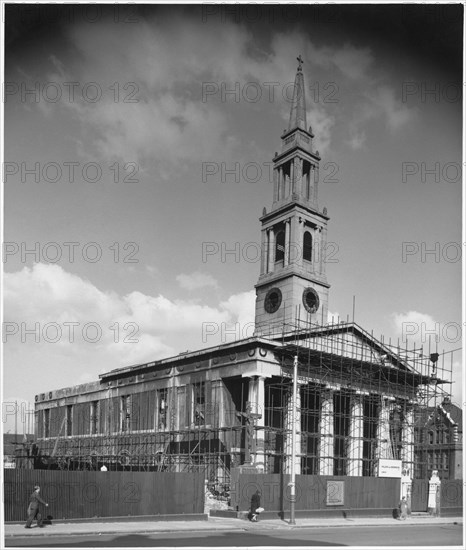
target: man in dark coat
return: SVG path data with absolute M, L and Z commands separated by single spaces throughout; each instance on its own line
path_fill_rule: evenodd
M 252 495 L 251 502 L 251 518 L 250 516 L 251 521 L 256 522 L 258 521 L 258 516 L 263 510 L 263 508 L 261 508 L 261 494 L 260 490 L 256 490 L 256 492 Z
M 25 528 L 31 528 L 32 521 L 36 520 L 38 527 L 44 527 L 42 521 L 42 517 L 39 511 L 39 503 L 43 504 L 48 508 L 48 504 L 39 496 L 40 488 L 37 484 L 34 488 L 34 492 L 30 495 L 29 504 L 27 511 L 28 517 Z

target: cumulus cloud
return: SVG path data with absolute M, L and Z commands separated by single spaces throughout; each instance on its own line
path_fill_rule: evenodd
M 429 334 L 432 334 L 432 342 L 438 341 L 440 336 L 440 324 L 431 315 L 412 310 L 407 312 L 397 313 L 392 313 L 391 318 L 393 326 L 401 341 L 404 345 L 408 341 L 413 341 L 426 344 L 426 337 L 428 342 Z
M 255 303 L 256 295 L 254 290 L 230 296 L 226 301 L 221 302 L 220 307 L 230 312 L 230 313 L 240 324 L 245 325 L 253 323 L 255 318 Z
M 214 307 L 186 300 L 172 300 L 162 295 L 150 296 L 137 291 L 122 296 L 110 290 L 101 290 L 89 281 L 68 272 L 58 265 L 40 263 L 13 273 L 4 273 L 4 322 L 3 338 L 5 346 L 4 377 L 9 387 L 24 386 L 31 397 L 38 391 L 54 387 L 63 387 L 97 379 L 98 374 L 115 368 L 174 355 L 187 348 L 192 350 L 224 343 L 232 338 L 226 335 L 226 327 L 246 324 L 254 321 L 254 292 L 249 292 L 231 296 Z M 206 323 L 215 328 L 206 334 Z M 206 276 L 203 281 L 213 282 Z M 238 337 L 244 337 L 239 330 Z
M 429 348 L 432 352 L 446 353 L 439 359 L 437 375 L 444 380 L 449 380 L 453 382 L 452 386 L 446 385 L 439 386 L 443 391 L 448 392 L 452 391 L 453 400 L 457 403 L 462 403 L 462 390 L 463 364 L 455 358 L 458 352 L 450 354 L 447 350 L 460 348 L 462 344 L 462 333 L 461 324 L 452 322 L 446 323 L 439 322 L 430 314 L 412 310 L 405 312 L 395 312 L 391 314 L 391 320 L 392 326 L 395 330 L 395 334 L 400 340 L 400 346 L 409 349 L 423 350 L 423 355 L 428 358 Z

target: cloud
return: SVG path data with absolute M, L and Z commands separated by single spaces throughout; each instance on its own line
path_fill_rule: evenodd
M 357 48 L 347 43 L 342 48 L 338 49 L 333 53 L 332 60 L 333 62 L 340 71 L 349 78 L 356 80 L 359 80 L 367 77 L 368 70 L 374 62 L 374 58 L 370 48 Z
M 367 47 L 360 48 L 356 47 L 349 43 L 346 43 L 342 46 L 336 47 L 322 46 L 320 48 L 309 42 L 307 49 L 307 57 L 314 63 L 319 66 L 324 68 L 329 74 L 334 74 L 339 72 L 344 76 L 352 80 L 362 81 L 369 78 L 369 70 L 372 66 L 374 62 L 374 57 L 371 49 Z
M 395 99 L 395 91 L 387 86 L 380 86 L 373 90 L 369 91 L 367 94 L 367 98 L 372 102 L 375 107 L 375 113 L 384 115 L 387 126 L 394 131 L 399 129 L 409 122 L 411 119 L 414 111 Z
M 462 384 L 463 370 L 461 361 L 453 360 L 453 354 L 448 353 L 447 348 L 459 348 L 461 344 L 461 325 L 454 323 L 441 323 L 429 314 L 411 310 L 410 311 L 390 314 L 392 325 L 396 332 L 395 338 L 400 338 L 400 347 L 418 351 L 422 348 L 424 357 L 428 359 L 429 351 L 434 352 L 441 350 L 446 353 L 439 358 L 437 374 L 441 379 L 454 382 L 452 386 L 442 384 L 438 386 L 439 391 L 452 392 L 453 400 L 457 403 L 462 403 Z M 417 368 L 426 369 L 431 364 L 427 361 L 422 365 L 418 363 Z
M 404 345 L 409 341 L 414 341 L 425 344 L 430 332 L 434 337 L 432 341 L 435 343 L 436 336 L 440 336 L 440 325 L 431 315 L 415 311 L 407 311 L 409 312 L 397 313 L 392 313 L 391 318 L 393 326 L 397 334 L 400 338 Z
M 358 130 L 354 127 L 350 129 L 350 138 L 346 141 L 349 146 L 354 150 L 360 150 L 365 148 L 366 140 L 366 132 L 363 130 Z
M 254 290 L 230 296 L 227 301 L 221 302 L 220 307 L 229 312 L 231 316 L 244 326 L 254 323 L 255 317 L 255 304 L 256 294 Z
M 364 147 L 366 125 L 372 118 L 382 118 L 391 131 L 399 130 L 411 119 L 412 109 L 397 102 L 394 90 L 371 49 L 347 43 L 336 46 L 317 46 L 303 33 L 296 31 L 273 33 L 266 49 L 259 50 L 252 34 L 245 25 L 224 21 L 221 26 L 211 20 L 200 25 L 199 20 L 172 13 L 141 20 L 138 25 L 123 25 L 116 34 L 114 22 L 102 20 L 92 25 L 74 24 L 67 27 L 66 36 L 76 55 L 72 57 L 65 53 L 50 56 L 50 70 L 46 80 L 59 83 L 67 91 L 65 83 L 80 82 L 75 101 L 63 101 L 62 105 L 80 124 L 82 138 L 76 147 L 80 154 L 94 161 L 97 154 L 109 161 L 135 162 L 141 171 L 152 161 L 161 179 L 169 179 L 172 167 L 189 171 L 187 164 L 203 158 L 237 158 L 246 145 L 233 129 L 234 101 L 222 101 L 220 92 L 207 100 L 202 95 L 203 85 L 211 83 L 218 88 L 234 89 L 237 84 L 240 90 L 248 83 L 257 82 L 261 85 L 263 103 L 267 105 L 269 93 L 264 83 L 279 83 L 274 95 L 278 113 L 287 124 L 290 106 L 283 93 L 294 80 L 294 61 L 298 51 L 304 55 L 307 89 L 308 121 L 316 134 L 316 148 L 325 155 L 330 148 L 336 122 L 343 127 L 351 125 L 353 129 L 347 142 L 354 151 Z M 81 91 L 84 85 L 96 81 L 102 94 L 97 102 L 90 101 Z M 47 102 L 39 102 L 38 108 L 51 112 Z M 351 86 L 352 94 L 348 97 L 347 84 Z M 259 108 L 252 102 L 247 107 L 254 109 Z
M 209 274 L 202 273 L 198 271 L 196 271 L 190 274 L 181 274 L 176 277 L 177 282 L 180 284 L 181 288 L 191 291 L 206 287 L 210 287 L 217 288 L 218 284 L 216 280 Z
M 172 300 L 160 294 L 151 296 L 135 291 L 123 296 L 109 290 L 100 290 L 89 281 L 66 271 L 58 265 L 37 263 L 32 268 L 24 267 L 21 271 L 4 274 L 4 381 L 11 394 L 23 392 L 30 401 L 38 391 L 77 384 L 97 379 L 98 374 L 116 368 L 171 356 L 187 348 L 192 350 L 220 344 L 244 337 L 240 327 L 235 336 L 227 333 L 227 326 L 241 327 L 254 320 L 254 291 L 231 296 L 214 307 L 185 300 Z M 183 279 L 184 284 L 217 284 L 209 275 L 192 276 Z M 206 333 L 207 324 L 215 329 Z

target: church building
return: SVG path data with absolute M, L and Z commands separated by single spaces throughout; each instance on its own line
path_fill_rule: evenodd
M 289 473 L 294 455 L 296 474 L 359 476 L 382 476 L 391 466 L 407 479 L 414 478 L 414 412 L 447 382 L 438 377 L 432 357 L 422 357 L 376 338 L 353 321 L 328 323 L 329 284 L 326 275 L 327 226 L 331 218 L 318 202 L 320 157 L 306 113 L 305 85 L 301 57 L 298 64 L 288 126 L 281 136 L 281 149 L 273 157 L 273 184 L 271 209 L 264 209 L 260 218 L 262 251 L 259 277 L 256 286 L 255 331 L 252 337 L 171 357 L 105 372 L 94 382 L 41 393 L 35 396 L 37 468 L 90 469 L 165 471 L 203 471 L 210 482 L 228 485 L 231 468 L 244 465 L 265 473 Z M 298 360 L 297 415 L 292 414 L 293 363 Z M 296 431 L 294 453 L 291 444 L 293 427 Z

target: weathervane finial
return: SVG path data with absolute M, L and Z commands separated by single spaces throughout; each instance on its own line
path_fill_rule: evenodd
M 302 71 L 302 65 L 304 62 L 301 56 L 301 54 L 297 57 L 298 63 L 299 61 L 298 71 Z

